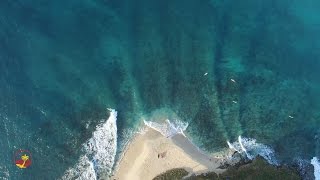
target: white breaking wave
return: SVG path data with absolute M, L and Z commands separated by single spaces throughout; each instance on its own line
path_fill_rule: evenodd
M 149 121 L 145 121 L 144 119 L 144 124 L 153 129 L 159 132 L 164 136 L 167 137 L 171 137 L 177 134 L 181 134 L 185 136 L 183 132 L 187 129 L 188 125 L 188 123 L 177 120 L 173 120 L 172 122 L 168 119 L 164 121 L 166 122 L 160 124 L 160 123 Z
M 111 173 L 115 158 L 117 145 L 117 128 L 116 123 L 117 117 L 117 113 L 115 110 L 109 109 L 111 111 L 109 119 L 105 123 L 98 126 L 97 127 L 96 131 L 93 132 L 93 136 L 89 140 L 84 146 L 84 148 L 89 156 L 93 162 L 96 173 L 100 176 L 106 176 L 106 175 Z
M 91 138 L 83 145 L 83 147 L 86 153 L 85 155 L 80 157 L 79 161 L 74 167 L 67 170 L 62 178 L 63 179 L 89 180 L 95 180 L 100 178 L 98 177 L 105 178 L 111 174 L 112 169 L 114 164 L 117 147 L 117 127 L 116 123 L 117 117 L 117 112 L 112 109 L 107 109 L 110 111 L 110 115 L 108 119 L 105 123 L 98 125 L 93 133 Z
M 68 179 L 87 180 L 97 180 L 93 164 L 86 155 L 83 156 L 81 156 L 78 163 L 72 168 L 68 169 L 64 174 L 62 178 L 64 180 L 64 179 Z
M 245 153 L 249 159 L 252 159 L 251 155 L 248 154 L 246 149 L 245 148 L 242 143 L 242 139 L 240 135 L 238 138 L 238 141 L 242 151 L 245 152 Z
M 228 140 L 227 143 L 230 149 L 234 150 L 240 153 L 245 153 L 246 157 L 252 160 L 253 159 L 257 156 L 259 155 L 261 156 L 268 161 L 268 163 L 276 165 L 278 165 L 278 163 L 275 157 L 275 153 L 273 149 L 270 147 L 266 145 L 259 143 L 257 143 L 255 139 L 249 138 L 243 138 L 240 136 L 238 137 L 238 141 L 231 143 Z
M 320 163 L 317 157 L 314 157 L 311 159 L 311 163 L 314 167 L 314 172 L 315 180 L 320 180 Z

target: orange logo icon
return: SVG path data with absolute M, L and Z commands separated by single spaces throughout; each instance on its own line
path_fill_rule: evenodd
M 25 150 L 18 150 L 15 154 L 14 159 L 15 165 L 19 168 L 23 169 L 28 167 L 30 166 L 32 161 L 31 160 L 31 153 L 29 151 Z

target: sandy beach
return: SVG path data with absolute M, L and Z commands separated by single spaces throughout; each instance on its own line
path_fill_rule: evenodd
M 218 173 L 222 173 L 224 170 L 218 168 L 223 160 L 218 158 L 210 157 L 201 153 L 195 146 L 182 135 L 178 134 L 171 138 L 164 137 L 158 132 L 150 128 L 143 134 L 137 134 L 128 147 L 125 152 L 114 173 L 112 179 L 121 180 L 141 180 L 139 179 L 149 180 L 166 171 L 175 168 L 184 168 L 191 173 L 197 174 L 212 171 Z

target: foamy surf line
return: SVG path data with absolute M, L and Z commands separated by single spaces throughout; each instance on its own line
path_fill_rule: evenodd
M 175 139 L 175 143 L 182 145 L 178 142 L 184 142 L 184 144 L 189 144 L 188 147 L 192 146 L 197 152 L 201 154 L 205 157 L 209 159 L 212 157 L 198 147 L 197 145 L 192 142 L 192 140 L 185 135 L 184 132 L 187 128 L 188 127 L 188 123 L 182 121 L 176 120 L 171 121 L 168 119 L 167 119 L 162 123 L 161 123 L 150 121 L 144 121 L 145 126 L 146 126 L 158 132 L 165 137 Z M 177 135 L 179 135 L 179 134 L 183 136 L 186 140 L 186 141 L 179 139 L 181 140 L 176 140 L 180 138 L 173 138 Z
M 185 136 L 183 132 L 187 129 L 188 125 L 189 124 L 178 120 L 175 120 L 171 121 L 168 119 L 164 121 L 166 122 L 160 124 L 160 123 L 149 121 L 145 121 L 144 119 L 144 124 L 149 127 L 161 133 L 163 136 L 168 137 L 172 137 L 177 134 L 181 134 Z
M 117 117 L 117 112 L 113 109 L 107 109 L 110 111 L 110 115 L 107 121 L 101 124 L 96 127 L 96 130 L 92 133 L 92 137 L 84 144 L 83 143 L 83 148 L 85 152 L 85 155 L 81 156 L 78 162 L 74 167 L 70 168 L 66 171 L 61 179 L 64 180 L 73 179 L 77 179 L 81 180 L 83 179 L 90 180 L 94 180 L 102 178 L 106 178 L 111 174 L 115 159 L 117 148 L 117 127 L 116 123 Z
M 186 137 L 183 132 L 184 131 L 185 131 L 188 126 L 188 123 L 183 122 L 176 120 L 175 119 L 172 123 L 171 121 L 167 119 L 162 124 L 155 122 L 143 120 L 143 124 L 142 125 L 139 129 L 135 130 L 131 129 L 126 129 L 128 130 L 123 133 L 127 133 L 125 143 L 121 145 L 123 146 L 123 150 L 120 154 L 118 159 L 117 160 L 114 165 L 114 172 L 116 172 L 119 168 L 119 166 L 123 158 L 130 147 L 131 143 L 135 140 L 136 137 L 147 132 L 149 128 L 158 132 L 163 136 L 169 138 L 170 136 L 170 138 L 178 134 L 181 134 Z
M 143 133 L 136 132 L 123 154 L 118 166 L 115 169 L 113 179 L 125 180 L 138 179 L 151 179 L 164 172 L 176 168 L 182 168 L 187 167 L 187 171 L 191 173 L 198 173 L 213 172 L 220 173 L 225 170 L 219 169 L 221 160 L 207 155 L 200 152 L 198 147 L 193 145 L 190 140 L 183 135 L 183 131 L 185 131 L 187 127 L 186 123 L 167 120 L 160 122 L 144 121 L 145 125 L 143 127 Z
M 258 155 L 259 155 L 269 162 L 269 164 L 276 165 L 280 165 L 276 158 L 275 157 L 275 151 L 270 147 L 266 145 L 259 143 L 257 143 L 255 139 L 249 138 L 243 138 L 239 135 L 238 140 L 238 141 L 231 143 L 227 141 L 229 148 L 240 153 L 244 153 L 247 157 L 248 158 L 252 160 L 253 159 Z M 314 157 L 310 160 L 298 160 L 298 164 L 300 169 L 299 171 L 304 174 L 306 172 L 301 172 L 305 168 L 303 164 L 305 163 L 309 164 L 310 163 L 314 168 L 314 172 L 313 172 L 315 180 L 320 180 L 320 162 L 318 158 Z
M 311 163 L 314 167 L 314 172 L 315 180 L 320 180 L 320 163 L 318 158 L 317 157 L 313 157 L 311 160 Z
M 266 145 L 259 143 L 256 142 L 256 139 L 250 138 L 243 138 L 240 136 L 239 135 L 238 139 L 239 140 L 232 143 L 231 144 L 228 140 L 227 143 L 229 147 L 229 148 L 241 154 L 245 154 L 247 158 L 251 160 L 255 158 L 255 157 L 259 155 L 269 162 L 269 164 L 276 165 L 280 165 L 275 157 L 275 153 L 274 150 L 270 147 Z
M 259 155 L 266 159 L 270 164 L 275 165 L 279 165 L 275 157 L 275 153 L 274 150 L 270 147 L 266 145 L 259 143 L 257 143 L 255 139 L 249 138 L 242 138 L 240 135 L 237 142 L 231 143 L 228 140 L 227 143 L 230 149 L 239 153 L 242 154 L 244 153 L 247 158 L 251 160 L 255 158 L 255 157 Z M 192 142 L 184 133 L 188 126 L 188 123 L 182 122 L 177 120 L 171 121 L 167 119 L 164 123 L 160 123 L 149 121 L 144 121 L 144 124 L 150 128 L 151 128 L 159 132 L 164 136 L 170 138 L 178 134 L 182 134 L 189 142 L 191 144 L 202 154 L 206 156 L 208 156 L 208 155 Z

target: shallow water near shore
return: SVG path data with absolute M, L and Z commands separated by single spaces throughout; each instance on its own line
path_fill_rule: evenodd
M 93 138 L 99 126 L 106 124 L 110 115 L 108 108 L 117 110 L 117 155 L 114 159 L 118 159 L 125 143 L 143 123 L 144 120 L 157 122 L 166 119 L 188 125 L 184 133 L 202 150 L 210 153 L 229 147 L 227 142 L 238 142 L 239 136 L 253 140 L 262 147 L 267 147 L 274 151 L 274 157 L 278 163 L 293 164 L 298 159 L 311 163 L 311 159 L 320 156 L 320 54 L 320 16 L 318 12 L 320 4 L 317 0 L 300 1 L 296 0 L 271 1 L 255 0 L 238 1 L 230 0 L 165 0 L 159 1 L 137 0 L 93 0 L 63 1 L 59 0 L 44 2 L 30 0 L 4 1 L 0 2 L 0 122 L 0 179 L 57 179 L 62 177 L 67 170 L 75 166 L 86 153 L 84 145 Z M 26 149 L 32 153 L 33 164 L 25 170 L 18 169 L 12 161 L 12 156 L 19 149 Z M 100 169 L 92 156 L 88 158 L 94 170 Z M 101 177 L 95 171 L 94 177 Z M 320 163 L 314 160 L 313 164 Z

